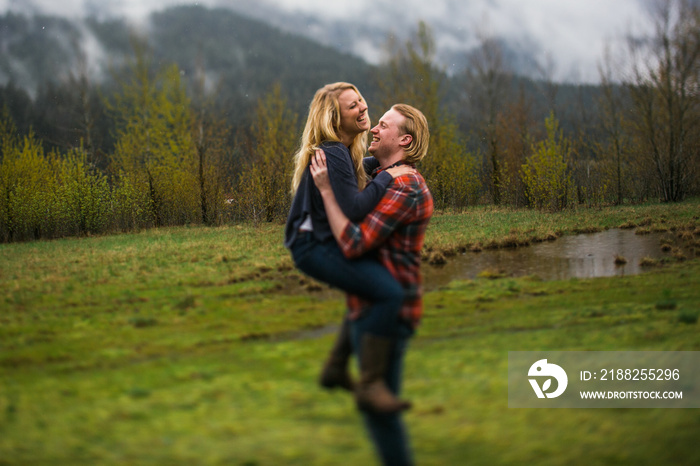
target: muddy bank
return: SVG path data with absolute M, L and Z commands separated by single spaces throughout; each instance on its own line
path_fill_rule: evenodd
M 544 280 L 563 280 L 573 278 L 585 278 L 632 275 L 640 273 L 649 266 L 642 265 L 644 258 L 660 261 L 670 260 L 681 251 L 687 258 L 694 257 L 694 251 L 688 249 L 676 235 L 665 233 L 638 234 L 632 229 L 611 229 L 602 232 L 564 236 L 554 240 L 523 247 L 504 249 L 492 249 L 475 252 L 468 251 L 448 258 L 444 264 L 438 266 L 425 264 L 423 268 L 426 290 L 436 289 L 456 279 L 471 279 L 481 276 L 536 276 Z

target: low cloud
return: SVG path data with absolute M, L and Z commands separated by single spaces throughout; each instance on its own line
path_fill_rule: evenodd
M 468 53 L 478 42 L 479 34 L 500 38 L 511 50 L 523 50 L 526 56 L 522 60 L 552 61 L 554 66 L 552 79 L 593 82 L 599 78 L 597 68 L 607 44 L 613 49 L 624 47 L 624 36 L 649 29 L 646 17 L 648 0 L 588 0 L 572 1 L 550 0 L 435 0 L 408 0 L 401 2 L 369 0 L 345 0 L 330 2 L 326 0 L 201 0 L 188 2 L 181 0 L 122 0 L 116 3 L 100 0 L 0 0 L 0 11 L 34 12 L 71 17 L 89 16 L 126 18 L 133 24 L 143 23 L 150 12 L 185 3 L 214 7 L 225 7 L 270 22 L 279 27 L 362 56 L 373 64 L 381 58 L 381 49 L 389 32 L 402 41 L 409 38 L 420 20 L 432 27 L 442 64 L 448 69 L 455 65 L 455 57 Z

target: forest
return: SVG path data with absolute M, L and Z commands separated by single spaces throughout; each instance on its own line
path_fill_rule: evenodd
M 79 22 L 53 17 L 31 17 L 9 13 L 0 18 L 0 112 L 0 241 L 8 242 L 136 230 L 162 226 L 284 221 L 288 209 L 292 156 L 299 141 L 307 107 L 316 89 L 331 81 L 348 81 L 357 85 L 369 103 L 371 117 L 377 119 L 392 103 L 406 102 L 423 110 L 431 127 L 431 151 L 420 167 L 441 210 L 462 211 L 476 205 L 534 208 L 549 211 L 651 201 L 677 202 L 700 193 L 700 139 L 700 9 L 693 1 L 668 1 L 654 14 L 655 34 L 642 41 L 631 41 L 624 53 L 630 59 L 623 76 L 617 71 L 623 65 L 602 56 L 599 85 L 556 83 L 544 71 L 541 79 L 524 78 L 510 67 L 497 38 L 485 37 L 470 54 L 466 71 L 450 75 L 437 64 L 434 36 L 428 24 L 417 23 L 412 39 L 402 44 L 387 36 L 385 61 L 376 67 L 360 59 L 226 10 L 192 6 L 175 7 L 151 14 L 148 29 L 136 31 L 123 21 L 89 18 Z M 96 55 L 109 66 L 94 68 Z

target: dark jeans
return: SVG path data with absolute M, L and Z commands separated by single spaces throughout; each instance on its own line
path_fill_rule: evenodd
M 355 259 L 346 259 L 342 252 L 334 239 L 324 242 L 317 241 L 312 234 L 300 232 L 291 249 L 293 259 L 297 268 L 311 277 L 341 290 L 361 297 L 370 303 L 365 312 L 366 317 L 364 325 L 376 335 L 391 337 L 395 336 L 399 314 L 403 302 L 404 294 L 402 287 L 385 267 L 381 265 L 377 259 L 365 256 Z
M 401 413 L 387 414 L 380 414 L 361 411 L 364 423 L 377 453 L 381 459 L 383 465 L 400 466 L 414 465 L 407 429 L 403 422 Z M 398 397 L 400 394 L 403 369 L 403 363 L 409 340 L 414 331 L 404 324 L 398 324 L 397 328 L 394 346 L 384 379 L 389 389 Z M 364 318 L 352 322 L 351 331 L 354 351 L 357 355 L 362 336 L 365 332 Z

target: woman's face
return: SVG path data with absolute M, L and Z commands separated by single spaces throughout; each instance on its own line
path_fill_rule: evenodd
M 346 89 L 339 95 L 338 99 L 340 110 L 340 130 L 345 133 L 351 135 L 355 135 L 367 131 L 370 127 L 370 122 L 367 105 L 354 89 Z

